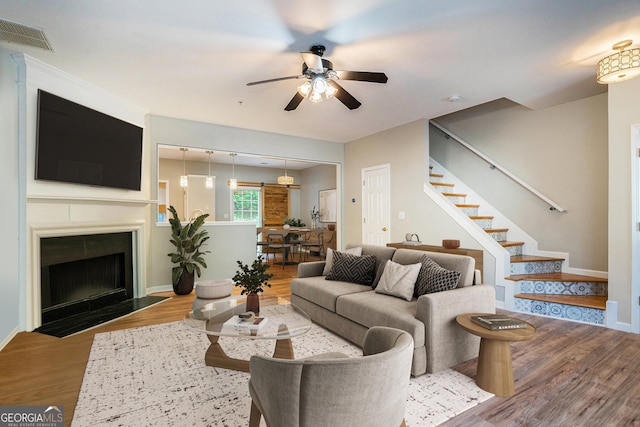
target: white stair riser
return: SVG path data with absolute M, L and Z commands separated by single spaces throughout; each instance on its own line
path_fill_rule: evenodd
M 515 298 L 515 307 L 516 311 L 547 316 L 557 318 L 570 320 L 600 325 L 604 325 L 605 311 L 586 307 L 580 307 L 548 302 L 531 300 L 520 298 Z
M 510 275 L 529 274 L 558 273 L 562 271 L 562 260 L 551 260 L 549 261 L 518 262 L 510 264 Z
M 432 186 L 438 191 L 442 193 L 451 193 L 455 192 L 454 189 L 454 187 L 445 185 L 440 185 L 437 183 L 432 183 Z
M 458 208 L 466 215 L 469 216 L 477 216 L 478 214 L 478 208 L 473 208 L 466 207 L 462 208 Z
M 473 219 L 474 223 L 478 225 L 480 228 L 485 229 L 491 229 L 492 227 L 492 219 Z
M 528 280 L 518 281 L 515 289 L 516 293 L 544 294 L 557 295 L 595 296 L 606 296 L 608 291 L 606 283 L 590 282 L 557 282 Z
M 499 232 L 492 232 L 488 233 L 490 237 L 499 242 L 507 241 L 507 233 L 506 231 L 503 231 Z
M 465 201 L 465 197 L 461 196 L 452 196 L 446 195 L 447 199 L 450 201 L 455 204 L 464 203 Z
M 522 255 L 523 253 L 523 247 L 522 245 L 519 245 L 515 246 L 511 246 L 505 247 L 505 248 L 511 256 L 515 256 Z

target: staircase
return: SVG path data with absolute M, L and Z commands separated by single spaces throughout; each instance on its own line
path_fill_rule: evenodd
M 432 173 L 430 166 L 429 184 L 432 186 L 466 215 L 469 219 L 503 247 L 510 255 L 510 275 L 504 279 L 514 281 L 514 309 L 519 312 L 535 314 L 599 325 L 604 325 L 607 296 L 607 279 L 563 272 L 564 259 L 560 258 L 524 254 L 525 242 L 508 240 L 509 229 L 493 226 L 494 217 L 490 215 L 479 215 L 480 205 L 466 203 L 467 194 L 455 192 L 454 184 L 446 183 L 444 174 Z

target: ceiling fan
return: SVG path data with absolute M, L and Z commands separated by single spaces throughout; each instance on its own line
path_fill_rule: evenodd
M 284 109 L 288 111 L 295 110 L 304 98 L 308 98 L 313 102 L 321 102 L 324 96 L 327 100 L 334 97 L 341 101 L 345 106 L 351 110 L 357 109 L 362 104 L 342 87 L 336 80 L 350 80 L 380 83 L 386 83 L 388 79 L 384 73 L 378 72 L 340 71 L 333 70 L 333 65 L 331 61 L 322 58 L 326 48 L 321 45 L 313 45 L 308 52 L 301 52 L 303 60 L 301 75 L 283 77 L 247 83 L 248 86 L 291 79 L 306 79 L 304 83 L 298 87 L 297 92 Z

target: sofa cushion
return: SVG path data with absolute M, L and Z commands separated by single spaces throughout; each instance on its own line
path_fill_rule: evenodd
M 457 287 L 461 273 L 457 271 L 448 270 L 440 266 L 427 255 L 423 255 L 421 266 L 415 286 L 415 296 L 420 296 L 425 294 L 455 289 Z
M 385 261 L 391 259 L 394 254 L 396 249 L 392 247 L 381 246 L 375 245 L 359 245 L 362 251 L 362 255 L 374 255 L 376 258 L 376 273 L 375 277 L 382 274 L 383 265 Z M 357 246 L 350 244 L 346 245 L 347 249 Z M 373 288 L 377 284 L 374 280 Z
M 328 275 L 332 267 L 334 262 L 333 257 L 334 253 L 339 252 L 327 247 L 327 253 L 325 259 L 325 264 L 322 275 Z M 358 246 L 356 247 L 349 248 L 342 252 L 358 256 L 362 255 L 362 248 Z
M 324 276 L 315 276 L 317 277 L 296 278 L 291 281 L 291 293 L 333 312 L 336 312 L 336 302 L 338 297 L 346 294 L 368 292 L 371 288 L 354 283 L 337 281 L 327 281 Z
M 398 297 L 406 300 L 411 301 L 413 297 L 415 289 L 416 281 L 423 265 L 419 263 L 415 264 L 404 265 L 396 263 L 391 260 L 387 260 L 383 267 L 383 272 L 376 288 L 374 292 Z
M 429 252 L 403 248 L 395 250 L 392 260 L 401 264 L 411 264 L 420 262 L 423 255 L 427 255 L 440 266 L 448 270 L 456 271 L 460 272 L 460 276 L 457 287 L 471 286 L 473 283 L 475 264 L 475 260 L 471 257 L 462 255 L 434 252 Z
M 332 280 L 352 282 L 364 285 L 371 285 L 374 278 L 376 261 L 374 255 L 365 255 L 357 256 L 342 252 L 335 251 L 333 255 L 333 265 L 329 273 L 326 277 L 326 280 Z
M 355 294 L 348 294 L 338 297 L 336 305 L 336 313 L 361 325 L 368 328 L 375 326 L 384 326 L 396 328 L 407 331 L 412 335 L 417 348 L 425 345 L 425 327 L 424 323 L 415 318 L 417 303 L 416 298 L 409 302 L 402 299 L 377 293 L 372 290 Z

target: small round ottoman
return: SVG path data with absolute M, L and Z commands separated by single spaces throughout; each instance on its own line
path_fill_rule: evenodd
M 212 299 L 224 298 L 232 294 L 233 280 L 224 279 L 226 280 L 207 280 L 196 283 L 195 290 L 197 298 L 193 301 L 192 310 L 194 310 L 208 303 Z

